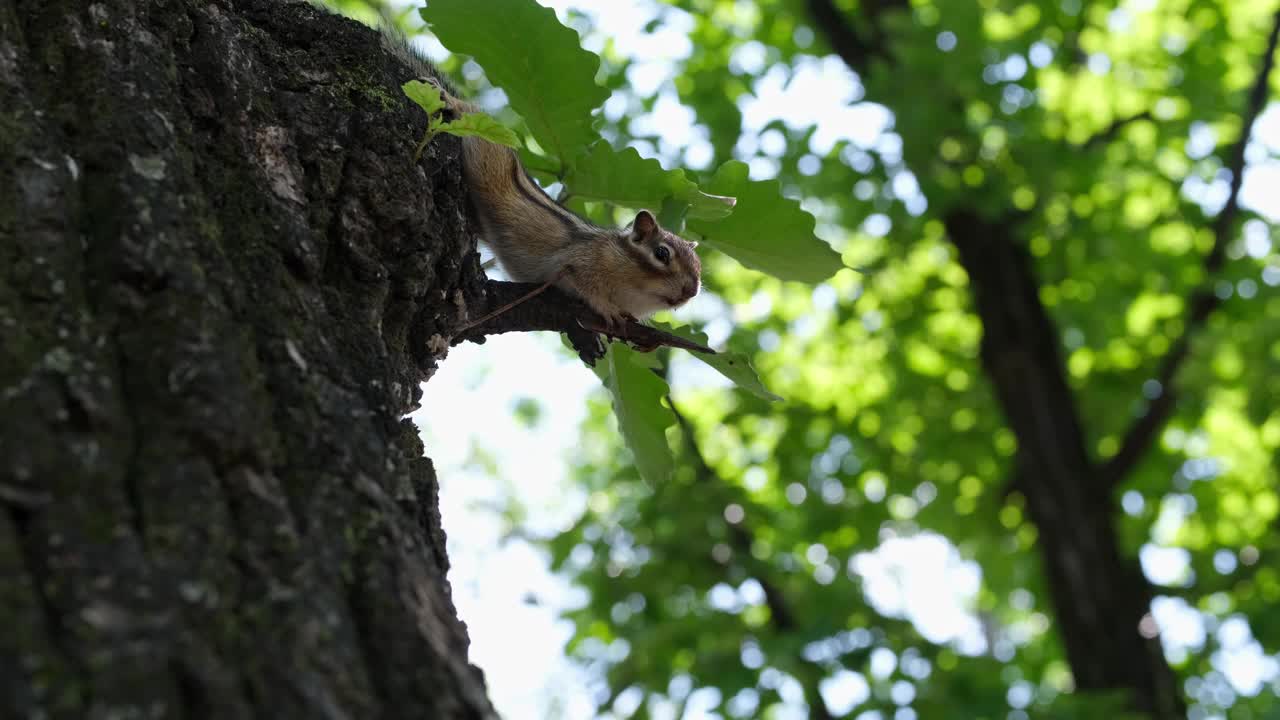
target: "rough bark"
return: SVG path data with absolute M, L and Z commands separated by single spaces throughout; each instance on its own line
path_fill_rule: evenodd
M 455 141 L 443 137 L 417 166 L 410 157 L 426 119 L 398 90 L 410 71 L 381 49 L 374 32 L 300 2 L 277 0 L 0 0 L 0 619 L 0 717 L 476 718 L 493 716 L 479 672 L 466 661 L 468 640 L 450 599 L 435 475 L 408 414 L 448 343 L 442 337 L 483 283 L 466 218 Z

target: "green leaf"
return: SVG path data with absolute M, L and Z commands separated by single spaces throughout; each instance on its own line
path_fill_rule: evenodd
M 429 117 L 433 116 L 446 106 L 439 89 L 431 84 L 416 80 L 412 80 L 402 85 L 402 89 L 406 96 L 424 110 Z
M 438 87 L 415 79 L 402 85 L 402 89 L 406 96 L 422 108 L 430 118 L 427 131 L 415 152 L 415 159 L 421 154 L 421 150 L 435 134 L 442 132 L 460 137 L 475 136 L 499 144 L 514 148 L 519 147 L 519 140 L 514 132 L 489 115 L 482 113 L 466 113 L 452 121 L 446 122 L 436 115 L 447 106 Z
M 649 366 L 652 361 L 623 344 L 614 342 L 610 344 L 603 363 L 598 363 L 594 369 L 612 396 L 614 410 L 622 436 L 634 455 L 637 468 L 642 478 L 655 488 L 669 478 L 674 465 L 672 452 L 666 438 L 666 429 L 675 423 L 675 418 L 669 408 L 662 404 L 662 399 L 668 392 L 668 385 Z
M 519 150 L 522 163 L 528 171 L 540 177 L 538 179 L 543 180 L 548 184 L 559 181 L 562 170 L 556 164 L 555 160 L 531 152 L 526 145 Z
M 613 150 L 606 142 L 596 142 L 587 154 L 576 160 L 564 180 L 572 195 L 585 200 L 604 200 L 631 208 L 644 208 L 658 212 L 666 200 L 675 200 L 689 206 L 689 218 L 714 219 L 726 218 L 733 210 L 734 199 L 700 192 L 697 184 L 686 176 L 684 170 L 666 170 L 658 160 L 641 157 L 634 147 L 625 147 L 620 151 Z
M 479 137 L 494 143 L 514 148 L 519 147 L 519 140 L 516 134 L 493 117 L 483 113 L 467 113 L 452 121 L 442 123 L 434 128 L 438 132 L 448 133 L 459 137 L 472 136 Z
M 709 191 L 738 198 L 738 204 L 731 216 L 719 221 L 710 221 L 691 217 L 689 228 L 700 235 L 707 246 L 725 253 L 746 266 L 782 279 L 814 283 L 824 281 L 843 267 L 840 255 L 814 234 L 815 221 L 812 215 L 801 209 L 799 202 L 782 196 L 780 183 L 776 181 L 752 181 L 748 179 L 748 165 L 738 161 L 729 161 L 720 167 L 708 186 Z
M 592 125 L 592 111 L 608 99 L 609 91 L 594 82 L 600 63 L 598 56 L 582 48 L 577 33 L 559 22 L 554 11 L 529 0 L 434 0 L 419 12 L 437 38 L 451 51 L 472 56 L 484 69 L 488 80 L 505 91 L 511 108 L 523 117 L 537 143 L 565 166 L 599 136 Z
M 691 205 L 689 213 L 690 218 L 715 221 L 728 217 L 734 210 L 737 201 L 736 197 L 710 194 L 699 191 L 688 199 Z
M 657 159 L 642 158 L 635 148 L 628 147 L 616 152 L 606 142 L 599 142 L 592 146 L 589 152 L 576 160 L 565 178 L 565 183 L 573 195 L 589 200 L 602 200 L 633 208 L 646 208 L 657 212 L 669 198 L 689 205 L 689 216 L 709 219 L 726 217 L 733 211 L 734 199 L 709 195 L 701 192 L 696 184 L 686 176 L 683 170 L 665 170 Z
M 696 352 L 689 355 L 705 363 L 733 382 L 740 388 L 760 398 L 770 402 L 782 401 L 783 398 L 767 390 L 750 364 L 749 357 L 741 353 L 721 352 L 711 355 Z M 658 322 L 649 322 L 652 326 L 682 338 L 708 346 L 708 335 L 689 326 L 672 326 Z
M 663 227 L 673 232 L 683 233 L 688 212 L 690 208 L 689 203 L 669 197 L 664 200 L 658 213 L 658 220 Z
M 565 178 L 565 183 L 571 190 L 572 195 L 589 200 L 606 200 L 625 207 L 644 208 L 657 212 L 667 197 L 684 198 L 697 192 L 697 185 L 687 178 L 682 170 L 666 171 L 656 159 L 643 159 L 635 148 L 628 147 L 616 152 L 604 141 L 592 146 L 589 152 L 577 160 Z

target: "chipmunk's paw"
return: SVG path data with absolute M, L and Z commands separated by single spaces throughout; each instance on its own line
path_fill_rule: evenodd
M 624 313 L 602 315 L 604 325 L 609 334 L 618 337 L 625 337 L 626 326 L 629 317 Z

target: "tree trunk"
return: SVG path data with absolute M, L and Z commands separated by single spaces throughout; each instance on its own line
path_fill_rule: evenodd
M 412 74 L 381 49 L 375 32 L 295 0 L 0 0 L 0 619 L 0 717 L 492 718 L 480 672 L 466 662 L 468 640 L 451 602 L 435 475 L 408 414 L 447 343 L 439 337 L 481 290 L 482 277 L 470 237 L 454 140 L 435 142 L 418 166 L 410 158 L 427 118 L 398 89 Z
M 1113 519 L 1116 514 L 1110 484 L 1091 460 L 1059 350 L 1058 332 L 1041 302 L 1030 255 L 1005 223 L 992 223 L 972 212 L 953 211 L 944 218 L 947 232 L 969 277 L 977 312 L 984 324 L 980 359 L 1018 444 L 1014 488 L 1026 497 L 1027 510 L 1038 531 L 1038 542 L 1057 626 L 1078 689 L 1096 691 L 1119 690 L 1128 693 L 1128 704 L 1159 720 L 1179 720 L 1186 716 L 1176 679 L 1165 658 L 1150 609 L 1153 594 L 1136 558 L 1123 556 Z

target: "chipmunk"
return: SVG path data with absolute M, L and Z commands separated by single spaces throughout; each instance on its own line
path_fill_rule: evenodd
M 596 226 L 558 204 L 531 179 L 514 150 L 474 136 L 462 139 L 464 173 L 481 228 L 483 238 L 509 276 L 518 282 L 550 283 L 581 298 L 613 328 L 621 327 L 625 321 L 645 319 L 660 310 L 679 308 L 699 292 L 701 263 L 694 249 L 697 245 L 662 228 L 652 212 L 640 209 L 628 229 L 610 229 Z M 448 108 L 455 113 L 476 112 L 475 106 L 455 97 L 440 81 L 431 76 L 427 81 L 439 88 Z
M 594 225 L 554 201 L 532 180 L 514 150 L 477 137 L 463 137 L 463 169 L 484 240 L 513 281 L 552 284 L 578 297 L 602 317 L 609 329 L 620 329 L 627 320 L 643 320 L 659 310 L 679 308 L 699 292 L 701 263 L 694 250 L 696 244 L 664 229 L 650 210 L 640 210 L 628 228 L 610 229 Z M 458 114 L 477 111 L 475 106 L 456 97 L 428 64 L 418 57 L 421 80 L 438 88 L 449 112 Z

